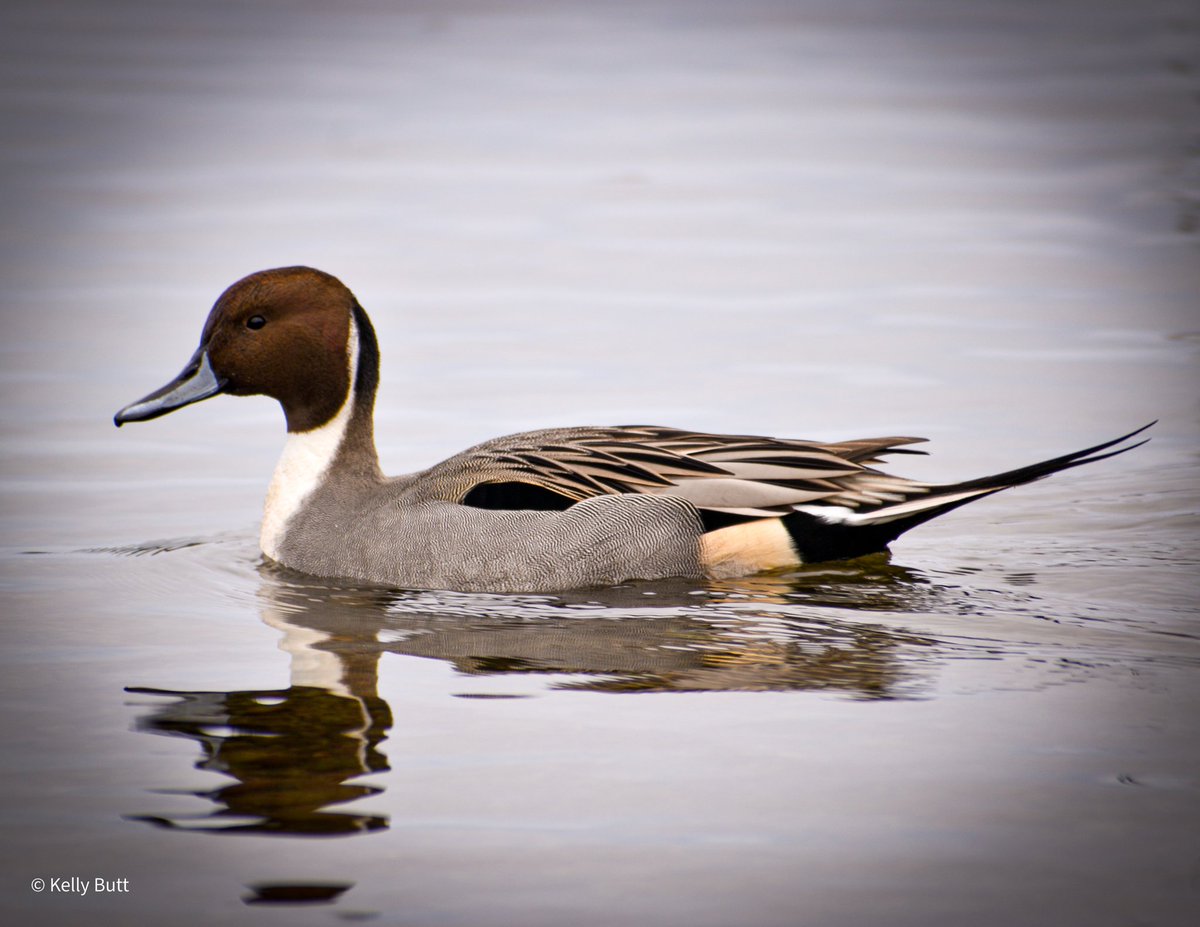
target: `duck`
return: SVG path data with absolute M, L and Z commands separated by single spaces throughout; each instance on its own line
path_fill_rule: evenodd
M 1155 422 L 1103 443 L 1006 472 L 955 483 L 928 483 L 890 474 L 876 467 L 886 455 L 921 454 L 922 438 L 893 436 L 828 443 L 753 435 L 716 434 L 652 425 L 558 427 L 490 439 L 415 474 L 384 476 L 375 446 L 373 419 L 381 356 L 373 325 L 351 290 L 335 276 L 307 266 L 259 270 L 230 285 L 217 299 L 203 327 L 198 347 L 178 377 L 115 413 L 114 424 L 147 421 L 219 394 L 271 396 L 281 404 L 287 428 L 286 442 L 266 493 L 259 544 L 266 559 L 303 574 L 407 589 L 542 593 L 671 578 L 721 580 L 888 552 L 889 544 L 909 529 L 978 499 L 1084 464 L 1125 453 L 1148 440 L 1132 441 Z

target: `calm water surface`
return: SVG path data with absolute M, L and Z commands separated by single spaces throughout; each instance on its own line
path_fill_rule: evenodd
M 1197 621 L 1200 279 L 1196 145 L 1200 18 L 1191 2 L 1014 4 L 997 2 L 487 3 L 212 4 L 17 2 L 3 10 L 2 436 L 3 917 L 4 923 L 590 925 L 1191 925 L 1200 909 L 1200 625 Z M 270 401 L 218 399 L 146 425 L 112 429 L 112 411 L 171 377 L 190 355 L 209 304 L 226 284 L 258 267 L 308 262 L 344 277 L 373 316 L 384 350 L 378 440 L 389 471 L 417 469 L 493 434 L 554 424 L 640 422 L 834 440 L 874 434 L 929 435 L 933 454 L 895 468 L 931 480 L 982 475 L 1098 442 L 1158 417 L 1151 445 L 972 506 L 903 538 L 890 557 L 722 584 L 652 583 L 550 596 L 488 596 L 336 586 L 264 565 L 256 549 L 257 515 L 284 428 Z

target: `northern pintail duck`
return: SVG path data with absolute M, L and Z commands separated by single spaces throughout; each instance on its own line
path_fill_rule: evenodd
M 116 413 L 115 424 L 147 420 L 220 393 L 272 396 L 282 404 L 289 435 L 268 489 L 261 531 L 261 550 L 271 560 L 308 574 L 413 588 L 541 592 L 669 577 L 724 578 L 880 552 L 904 531 L 963 504 L 1068 468 L 1122 453 L 1140 443 L 1117 448 L 1144 428 L 1102 444 L 1004 473 L 952 484 L 930 484 L 872 469 L 884 454 L 923 453 L 906 447 L 923 438 L 887 437 L 827 443 L 743 435 L 718 435 L 654 426 L 580 427 L 539 430 L 490 440 L 415 474 L 387 478 L 380 470 L 373 434 L 373 409 L 379 373 L 379 352 L 373 326 L 350 290 L 331 275 L 304 266 L 256 272 L 227 288 L 209 314 L 196 352 L 175 380 Z

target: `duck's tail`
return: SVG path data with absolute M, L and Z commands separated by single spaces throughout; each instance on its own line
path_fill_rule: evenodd
M 782 520 L 802 561 L 806 563 L 849 558 L 886 550 L 888 544 L 910 529 L 967 503 L 1004 490 L 1041 479 L 1054 473 L 1121 454 L 1145 443 L 1148 439 L 1126 443 L 1156 423 L 1152 422 L 1121 437 L 1068 454 L 1023 467 L 984 477 L 951 484 L 913 484 L 913 491 L 900 501 L 888 501 L 871 508 L 850 508 L 817 504 L 797 506 Z

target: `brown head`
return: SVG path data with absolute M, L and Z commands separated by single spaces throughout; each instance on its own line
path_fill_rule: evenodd
M 336 277 L 308 267 L 289 267 L 255 272 L 232 285 L 218 298 L 204 325 L 200 345 L 184 370 L 170 383 L 116 413 L 115 424 L 151 419 L 218 393 L 272 396 L 282 404 L 290 433 L 308 431 L 329 422 L 349 396 L 352 359 L 348 355 L 352 319 L 358 332 L 359 346 L 356 400 L 369 404 L 373 401 L 378 367 L 378 354 L 371 325 L 351 292 Z

